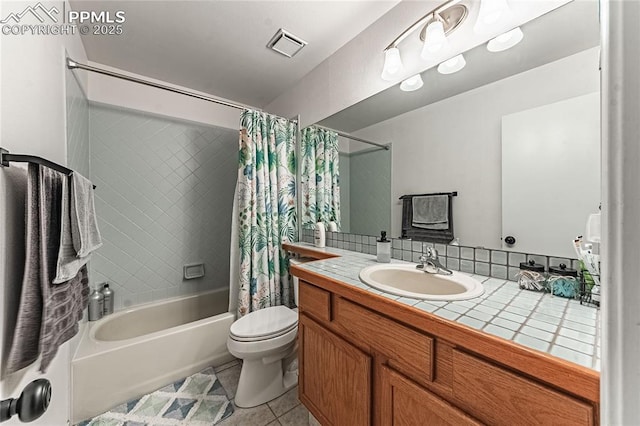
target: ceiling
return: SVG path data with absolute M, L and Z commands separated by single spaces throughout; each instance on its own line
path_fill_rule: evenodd
M 264 107 L 397 4 L 400 0 L 382 1 L 375 0 L 339 1 L 162 1 L 70 0 L 71 7 L 78 11 L 124 11 L 126 20 L 122 25 L 124 31 L 123 35 L 86 35 L 82 38 L 89 60 L 257 107 Z M 280 27 L 310 43 L 291 60 L 265 47 Z
M 424 83 L 422 88 L 413 92 L 404 92 L 396 85 L 337 113 L 319 123 L 324 126 L 345 132 L 353 132 L 410 111 L 470 90 L 508 77 L 599 45 L 600 38 L 598 2 L 593 0 L 582 0 L 571 2 L 521 26 L 524 34 L 524 40 L 514 48 L 498 53 L 489 53 L 484 43 L 464 53 L 467 64 L 464 69 L 454 74 L 442 75 L 432 68 L 421 73 Z

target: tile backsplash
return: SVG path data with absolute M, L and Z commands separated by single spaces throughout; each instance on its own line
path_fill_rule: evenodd
M 561 262 L 574 269 L 579 269 L 578 260 L 541 255 L 461 246 L 438 244 L 395 238 L 391 240 L 392 246 L 391 257 L 395 259 L 413 262 L 417 263 L 420 256 L 426 252 L 427 247 L 435 247 L 438 252 L 441 263 L 449 269 L 491 277 L 516 281 L 520 263 L 532 260 L 539 264 L 544 265 L 546 270 L 550 266 L 558 266 Z M 335 232 L 326 232 L 326 246 L 369 254 L 376 255 L 376 237 L 372 236 Z M 305 229 L 302 232 L 302 242 L 313 243 L 313 230 Z
M 95 254 L 92 261 L 92 283 L 109 282 L 115 290 L 116 309 L 147 302 L 227 286 L 229 282 L 229 251 L 233 196 L 237 173 L 237 130 L 221 128 L 193 123 L 127 109 L 90 104 L 91 179 L 98 187 L 96 194 L 96 208 L 104 245 Z M 183 264 L 205 262 L 205 277 L 183 280 Z

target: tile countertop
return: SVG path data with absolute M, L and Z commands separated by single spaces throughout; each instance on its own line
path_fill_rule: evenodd
M 331 247 L 317 248 L 307 243 L 290 243 L 289 245 L 340 256 L 299 265 L 302 268 L 391 299 L 449 320 L 458 322 L 479 330 L 599 371 L 600 367 L 600 311 L 593 307 L 581 305 L 579 301 L 520 289 L 516 282 L 476 275 L 466 274 L 482 282 L 485 290 L 484 294 L 478 298 L 462 301 L 445 302 L 420 300 L 393 295 L 370 287 L 359 280 L 359 271 L 365 267 L 377 264 L 375 256 Z M 410 263 L 393 259 L 391 263 Z

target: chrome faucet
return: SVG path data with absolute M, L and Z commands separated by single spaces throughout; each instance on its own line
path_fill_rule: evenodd
M 416 268 L 422 270 L 426 273 L 437 274 L 452 275 L 453 271 L 449 270 L 440 263 L 437 250 L 432 247 L 428 247 L 425 255 L 421 255 L 419 258 L 420 264 L 416 266 Z

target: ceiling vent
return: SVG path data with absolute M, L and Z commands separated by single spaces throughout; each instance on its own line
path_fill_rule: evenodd
M 267 47 L 281 54 L 290 58 L 296 55 L 306 44 L 308 43 L 281 28 L 277 32 L 267 45 Z

